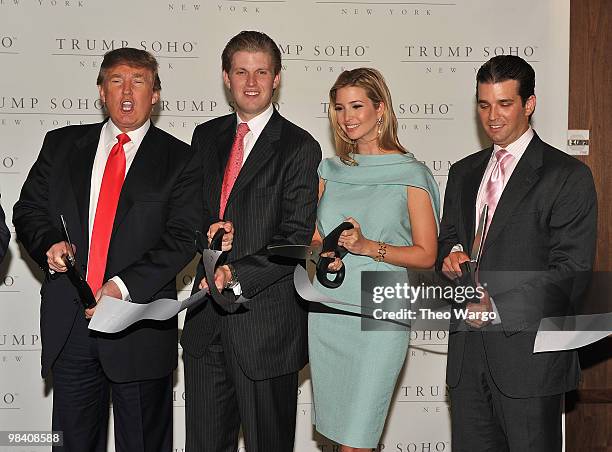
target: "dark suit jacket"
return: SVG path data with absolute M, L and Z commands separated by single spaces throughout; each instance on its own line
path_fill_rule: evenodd
M 317 166 L 321 158 L 320 146 L 307 132 L 288 121 L 274 111 L 241 170 L 229 197 L 224 218 L 233 222 L 235 229 L 233 246 L 226 259 L 234 265 L 244 296 L 252 300 L 234 313 L 228 314 L 211 301 L 188 312 L 181 341 L 184 351 L 199 358 L 218 331 L 232 344 L 242 369 L 247 376 L 256 380 L 270 378 L 299 370 L 307 363 L 307 314 L 297 301 L 292 278 L 295 263 L 276 264 L 267 257 L 266 246 L 270 244 L 310 244 L 314 230 L 318 187 Z M 204 186 L 204 231 L 218 219 L 220 196 L 224 171 L 236 131 L 236 114 L 229 114 L 196 127 L 191 145 L 203 158 Z M 203 277 L 203 267 L 199 265 L 196 282 Z
M 176 298 L 175 276 L 194 256 L 194 232 L 201 218 L 201 177 L 198 158 L 187 145 L 163 131 L 151 125 L 141 144 L 125 179 L 118 204 L 109 248 L 105 279 L 118 275 L 127 286 L 133 302 L 144 303 L 160 298 Z M 40 153 L 28 176 L 14 209 L 13 219 L 18 237 L 30 255 L 42 269 L 47 269 L 46 251 L 55 243 L 63 240 L 59 215 L 64 214 L 71 240 L 75 244 L 77 265 L 84 275 L 87 266 L 89 206 L 91 173 L 102 124 L 66 127 L 47 133 Z M 144 321 L 117 335 L 100 335 L 98 340 L 100 360 L 104 370 L 111 380 L 121 382 L 157 378 L 167 375 L 177 364 L 177 317 L 164 322 Z M 47 272 L 41 291 L 42 375 L 46 376 L 65 343 L 76 315 L 84 315 L 77 293 L 65 275 L 51 278 Z
M 10 238 L 10 232 L 5 222 L 5 215 L 1 205 L 0 206 L 0 264 L 2 261 L 7 251 Z
M 576 388 L 580 376 L 577 355 L 574 351 L 532 354 L 534 339 L 541 318 L 571 314 L 586 275 L 591 270 L 595 254 L 597 203 L 593 180 L 589 168 L 578 160 L 548 145 L 535 135 L 518 163 L 501 196 L 484 243 L 480 267 L 480 281 L 485 284 L 500 314 L 501 325 L 486 327 L 483 334 L 487 360 L 492 377 L 501 391 L 510 397 L 529 397 L 557 394 Z M 488 148 L 461 160 L 451 167 L 446 191 L 439 243 L 439 266 L 454 244 L 462 244 L 465 250 L 471 250 L 475 229 L 475 209 L 477 192 L 492 151 Z M 466 331 L 452 331 L 449 337 L 449 350 L 447 368 L 447 382 L 451 388 L 459 384 L 465 337 Z

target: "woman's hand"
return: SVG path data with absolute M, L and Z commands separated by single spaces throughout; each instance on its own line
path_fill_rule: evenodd
M 329 273 L 330 272 L 334 273 L 339 271 L 343 266 L 344 265 L 341 259 L 337 257 L 335 257 L 333 261 L 329 264 L 327 269 Z M 322 257 L 334 257 L 334 252 L 329 251 L 329 252 L 320 253 Z
M 347 249 L 350 253 L 360 255 L 366 255 L 371 256 L 377 254 L 377 243 L 364 237 L 359 224 L 356 220 L 349 216 L 345 221 L 349 222 L 354 225 L 353 229 L 343 231 L 338 241 L 338 245 L 342 246 Z

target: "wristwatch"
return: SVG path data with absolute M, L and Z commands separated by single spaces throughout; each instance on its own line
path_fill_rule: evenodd
M 228 267 L 231 273 L 231 278 L 226 284 L 226 288 L 228 289 L 232 289 L 238 285 L 239 283 L 237 274 L 235 269 L 233 265 L 231 264 L 227 264 Z

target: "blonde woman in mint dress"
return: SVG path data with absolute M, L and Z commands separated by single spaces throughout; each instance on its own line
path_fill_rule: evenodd
M 397 138 L 397 120 L 393 111 L 390 94 L 381 73 L 373 69 L 359 68 L 341 74 L 330 91 L 330 122 L 335 133 L 336 157 L 322 161 L 319 168 L 320 183 L 317 228 L 313 242 L 317 242 L 339 224 L 347 220 L 353 223 L 354 229 L 342 233 L 338 243 L 350 251 L 342 260 L 336 259 L 330 266 L 330 270 L 336 270 L 344 264 L 346 273 L 344 283 L 338 289 L 327 289 L 317 284 L 317 290 L 333 298 L 356 305 L 352 311 L 359 312 L 361 271 L 395 271 L 410 268 L 426 269 L 433 267 L 437 251 L 437 231 L 439 212 L 439 192 L 431 172 L 402 147 Z M 384 426 L 395 385 L 406 356 L 409 340 L 408 328 L 394 331 L 362 331 L 360 317 L 330 313 L 309 313 L 309 349 L 314 400 L 313 421 L 318 432 L 341 445 L 341 451 L 369 451 L 377 446 Z

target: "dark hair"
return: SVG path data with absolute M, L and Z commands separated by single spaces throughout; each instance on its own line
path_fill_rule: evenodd
M 391 95 L 384 78 L 378 70 L 371 68 L 358 68 L 351 70 L 345 70 L 339 76 L 329 92 L 330 103 L 328 109 L 329 120 L 334 133 L 336 152 L 342 162 L 348 165 L 357 165 L 356 161 L 351 157 L 351 153 L 356 151 L 357 144 L 348 138 L 337 122 L 337 115 L 335 109 L 337 90 L 346 87 L 356 87 L 363 88 L 367 96 L 376 108 L 383 102 L 384 110 L 379 122 L 377 139 L 380 148 L 387 150 L 396 150 L 406 154 L 405 148 L 400 144 L 397 134 L 398 124 L 392 105 Z
M 101 65 L 97 79 L 97 85 L 99 86 L 103 84 L 108 70 L 118 65 L 123 64 L 131 67 L 144 68 L 150 70 L 153 75 L 153 91 L 161 91 L 161 82 L 158 73 L 158 65 L 157 61 L 153 55 L 147 51 L 128 47 L 111 50 L 105 54 Z
M 233 56 L 237 51 L 258 52 L 264 52 L 271 56 L 275 75 L 281 72 L 281 53 L 278 47 L 272 39 L 264 33 L 256 31 L 241 31 L 238 35 L 234 36 L 226 45 L 222 53 L 222 70 L 229 74 Z
M 482 65 L 477 73 L 476 95 L 478 96 L 478 83 L 497 83 L 515 79 L 518 83 L 518 93 L 522 100 L 523 106 L 530 96 L 534 95 L 535 85 L 535 72 L 532 66 L 523 59 L 514 55 L 499 55 L 492 58 Z

